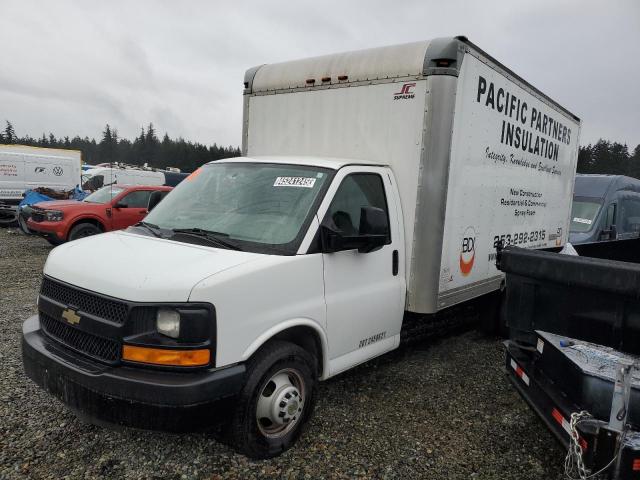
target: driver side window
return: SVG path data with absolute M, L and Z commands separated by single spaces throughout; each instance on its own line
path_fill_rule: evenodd
M 388 232 L 390 232 L 388 210 L 382 178 L 377 174 L 357 173 L 346 176 L 340 185 L 328 210 L 325 219 L 325 224 L 347 236 L 360 234 L 360 224 L 361 208 L 369 206 L 379 208 L 385 212 Z M 389 233 L 386 243 L 391 241 Z
M 152 192 L 153 191 L 147 190 L 139 190 L 130 193 L 120 200 L 119 203 L 123 203 L 129 208 L 147 208 L 149 202 L 149 198 Z

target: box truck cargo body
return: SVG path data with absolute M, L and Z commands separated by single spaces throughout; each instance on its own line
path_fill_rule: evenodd
M 220 399 L 233 399 L 227 437 L 235 447 L 251 457 L 262 458 L 280 454 L 294 443 L 313 408 L 317 380 L 324 380 L 398 347 L 402 338 L 411 338 L 455 315 L 437 311 L 498 288 L 501 277 L 493 265 L 496 244 L 503 243 L 535 248 L 556 247 L 566 242 L 580 123 L 574 116 L 461 37 L 450 38 L 256 67 L 245 73 L 243 157 L 210 162 L 188 176 L 140 224 L 128 230 L 89 237 L 53 249 L 46 263 L 37 314 L 23 325 L 23 359 L 26 373 L 37 383 L 88 418 L 147 428 L 186 429 L 208 425 Z M 96 251 L 110 251 L 110 256 L 93 257 L 91 270 L 73 260 Z
M 463 38 L 442 39 L 263 66 L 248 71 L 245 80 L 243 151 L 245 155 L 322 155 L 390 165 L 397 178 L 404 221 L 407 282 L 407 310 L 428 314 L 495 289 L 503 277 L 495 267 L 495 246 L 498 241 L 531 248 L 563 246 L 568 236 L 573 180 L 576 168 L 580 123 L 579 119 Z

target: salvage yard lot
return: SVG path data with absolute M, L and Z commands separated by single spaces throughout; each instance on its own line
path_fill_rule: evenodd
M 205 434 L 179 435 L 131 430 L 112 430 L 85 424 L 28 380 L 23 373 L 20 354 L 21 321 L 36 312 L 35 302 L 44 263 L 51 248 L 43 239 L 23 236 L 14 229 L 0 229 L 0 478 L 209 478 L 412 478 L 545 479 L 562 478 L 563 451 L 542 424 L 509 385 L 502 371 L 503 351 L 499 340 L 471 332 L 435 342 L 404 348 L 320 384 L 316 412 L 299 443 L 279 458 L 261 462 L 248 460 Z M 90 269 L 91 259 L 77 259 Z

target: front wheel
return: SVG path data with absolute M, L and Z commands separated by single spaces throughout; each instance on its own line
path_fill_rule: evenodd
M 296 345 L 286 342 L 276 341 L 268 345 L 253 358 L 249 363 L 246 383 L 238 397 L 231 425 L 231 440 L 236 449 L 251 458 L 261 459 L 275 457 L 290 448 L 301 434 L 303 424 L 311 417 L 315 401 L 317 377 L 315 357 Z
M 71 241 L 89 236 L 95 235 L 101 233 L 101 231 L 96 225 L 89 223 L 80 223 L 72 228 L 68 236 L 68 240 Z

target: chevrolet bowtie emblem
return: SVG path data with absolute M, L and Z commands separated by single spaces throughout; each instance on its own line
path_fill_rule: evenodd
M 81 316 L 77 315 L 75 311 L 71 309 L 67 309 L 62 312 L 62 318 L 64 319 L 70 324 L 74 325 L 79 323 Z

